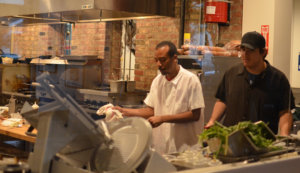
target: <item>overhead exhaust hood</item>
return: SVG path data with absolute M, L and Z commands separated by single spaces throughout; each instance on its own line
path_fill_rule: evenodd
M 47 23 L 70 22 L 82 22 L 101 21 L 124 20 L 128 19 L 151 18 L 165 16 L 174 17 L 175 9 L 175 0 L 0 0 L 0 21 L 2 25 L 12 25 L 36 23 Z

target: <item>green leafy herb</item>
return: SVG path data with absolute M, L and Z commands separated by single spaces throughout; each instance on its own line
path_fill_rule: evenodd
M 263 122 L 259 123 L 253 123 L 249 121 L 243 121 L 245 122 L 241 122 L 236 125 L 228 127 L 226 127 L 217 122 L 210 128 L 209 129 L 205 129 L 203 133 L 199 135 L 199 141 L 205 141 L 212 138 L 217 138 L 221 141 L 221 145 L 219 149 L 215 154 L 217 155 L 221 153 L 227 154 L 228 144 L 228 136 L 232 133 L 237 130 L 243 130 L 245 133 L 256 146 L 263 149 L 266 148 L 272 148 L 271 145 L 275 139 L 274 136 L 267 128 L 266 130 L 266 126 Z

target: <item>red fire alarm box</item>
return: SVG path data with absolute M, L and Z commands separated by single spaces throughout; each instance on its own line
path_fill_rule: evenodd
M 229 17 L 228 13 L 229 7 L 227 6 L 229 6 L 227 2 L 217 1 L 206 1 L 205 4 L 205 22 L 210 23 L 228 23 L 229 21 Z

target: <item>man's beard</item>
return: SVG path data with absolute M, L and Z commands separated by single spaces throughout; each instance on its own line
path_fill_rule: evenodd
M 162 69 L 159 69 L 159 71 L 160 71 L 162 75 L 166 75 L 167 74 L 166 70 Z

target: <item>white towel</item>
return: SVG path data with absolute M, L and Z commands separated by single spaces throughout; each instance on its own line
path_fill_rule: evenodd
M 122 114 L 119 110 L 111 109 L 115 106 L 114 105 L 110 103 L 108 104 L 103 106 L 98 109 L 96 113 L 99 115 L 104 115 L 106 116 L 105 119 L 107 122 L 114 121 L 118 120 L 123 118 Z

